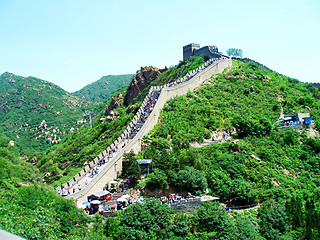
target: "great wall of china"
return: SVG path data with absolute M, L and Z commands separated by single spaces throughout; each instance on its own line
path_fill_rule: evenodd
M 191 71 L 187 75 L 173 83 L 168 84 L 164 86 L 152 86 L 142 105 L 129 125 L 126 129 L 116 141 L 86 166 L 75 176 L 68 182 L 56 188 L 57 193 L 61 194 L 68 189 L 73 189 L 77 184 L 81 184 L 81 190 L 66 196 L 66 198 L 71 198 L 81 203 L 87 201 L 85 197 L 96 192 L 102 191 L 103 187 L 109 182 L 120 175 L 121 171 L 123 154 L 131 151 L 132 150 L 136 153 L 141 150 L 141 141 L 144 135 L 154 128 L 158 120 L 161 111 L 166 102 L 174 97 L 186 94 L 198 87 L 207 79 L 216 74 L 220 73 L 228 67 L 232 66 L 232 60 L 228 58 L 222 58 L 218 60 L 211 59 L 206 62 L 195 70 Z M 130 137 L 132 132 L 134 131 L 134 127 L 139 121 L 143 113 L 143 110 L 151 96 L 156 92 L 160 94 L 149 116 L 148 117 L 136 133 L 133 138 Z M 85 185 L 83 180 L 90 174 L 90 168 L 97 166 L 98 162 L 103 156 L 107 156 L 111 150 L 117 148 L 116 152 L 112 154 L 112 157 L 108 157 L 105 164 L 100 168 L 100 172 L 87 183 Z

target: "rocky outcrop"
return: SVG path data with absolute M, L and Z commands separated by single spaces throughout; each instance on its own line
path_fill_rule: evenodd
M 116 95 L 113 96 L 110 103 L 108 105 L 105 112 L 105 115 L 109 116 L 112 110 L 117 108 L 121 106 L 122 106 L 123 102 L 123 96 L 120 92 L 120 94 Z
M 153 66 L 148 66 L 144 67 L 141 67 L 141 69 L 137 71 L 136 75 L 132 80 L 129 86 L 126 94 L 124 98 L 124 105 L 127 106 L 131 103 L 132 103 L 134 98 L 138 96 L 145 88 L 149 87 L 150 83 L 156 79 L 162 72 L 166 71 L 166 69 L 161 70 Z

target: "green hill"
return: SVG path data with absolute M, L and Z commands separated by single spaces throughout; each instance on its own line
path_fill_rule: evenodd
M 73 93 L 72 94 L 82 99 L 95 102 L 102 102 L 105 100 L 109 99 L 116 91 L 124 86 L 128 85 L 131 81 L 131 78 L 135 75 L 133 74 L 127 74 L 123 75 L 113 75 L 103 76 L 101 79 L 86 86 L 80 90 Z
M 1 195 L 8 192 L 0 201 L 1 216 L 0 227 L 30 239 L 45 238 L 94 239 L 296 239 L 318 239 L 320 231 L 320 146 L 319 134 L 320 91 L 311 84 L 305 84 L 272 71 L 254 61 L 246 60 L 233 60 L 233 66 L 222 73 L 209 79 L 195 91 L 168 101 L 161 112 L 159 124 L 145 137 L 144 148 L 139 154 L 138 158 L 153 159 L 153 172 L 140 182 L 139 188 L 164 189 L 201 194 L 207 186 L 210 194 L 220 197 L 221 202 L 228 203 L 234 206 L 246 207 L 257 204 L 255 209 L 239 211 L 227 211 L 218 204 L 204 203 L 198 211 L 187 213 L 176 213 L 166 205 L 154 201 L 134 204 L 113 218 L 108 218 L 106 222 L 94 225 L 88 237 L 88 221 L 70 202 L 57 197 L 46 187 L 24 186 L 32 181 L 38 181 L 38 174 L 29 175 L 35 167 L 18 159 L 15 150 L 8 146 L 8 140 L 0 136 L 0 179 Z M 45 152 L 34 155 L 38 161 L 36 165 L 42 174 L 49 172 L 45 181 L 58 184 L 70 179 L 86 160 L 90 160 L 118 137 L 133 117 L 147 91 L 148 85 L 127 107 L 122 104 L 127 93 L 126 89 L 118 90 L 107 108 L 116 112 L 116 118 L 109 122 L 99 120 L 105 117 L 105 111 L 101 111 L 94 119 L 93 128 L 83 127 L 68 136 Z M 297 131 L 291 128 L 280 130 L 275 123 L 281 111 L 290 112 L 309 112 L 315 124 L 315 129 Z M 202 63 L 201 57 L 188 62 L 183 62 L 163 73 L 149 85 L 157 85 L 170 82 Z M 215 142 L 207 146 L 193 147 L 198 142 L 209 141 L 218 134 L 222 136 L 228 130 L 232 130 L 233 136 Z M 20 171 L 26 166 L 26 173 L 17 174 L 9 170 L 16 167 Z
M 320 146 L 319 133 L 312 130 L 297 131 L 291 128 L 280 130 L 274 124 L 282 110 L 286 112 L 309 112 L 315 122 L 315 128 L 319 129 L 320 91 L 311 84 L 305 84 L 272 71 L 250 60 L 233 60 L 233 66 L 217 76 L 211 78 L 197 90 L 169 101 L 162 110 L 159 123 L 146 139 L 149 144 L 137 157 L 147 159 L 153 159 L 153 166 L 158 170 L 146 179 L 147 186 L 165 186 L 197 193 L 208 187 L 212 195 L 217 196 L 223 201 L 231 201 L 234 206 L 242 206 L 260 203 L 262 207 L 258 213 L 260 235 L 267 239 L 318 239 L 320 228 L 319 222 L 320 204 Z M 200 143 L 219 134 L 220 138 L 231 128 L 234 134 L 231 140 L 223 140 L 200 148 L 189 145 L 196 141 Z M 221 239 L 226 233 L 221 229 L 214 236 Z M 209 228 L 202 230 L 207 234 Z M 198 176 L 198 180 L 194 176 Z
M 83 212 L 77 208 L 74 202 L 56 196 L 52 188 L 40 183 L 41 177 L 37 168 L 30 163 L 23 161 L 19 156 L 17 148 L 8 144 L 9 139 L 0 133 L 0 209 L 1 213 L 0 218 L 0 229 L 5 230 L 28 239 L 59 239 L 63 238 L 72 239 L 77 239 L 84 238 L 88 233 L 87 225 L 92 219 L 88 218 Z
M 81 126 L 86 121 L 82 116 L 84 108 L 93 108 L 93 104 L 80 99 L 70 94 L 54 84 L 34 77 L 22 77 L 9 73 L 5 73 L 0 76 L 0 94 L 1 98 L 0 105 L 0 128 L 9 138 L 15 142 L 19 150 L 22 155 L 33 153 L 35 151 L 44 151 L 51 145 L 59 142 L 62 138 Z

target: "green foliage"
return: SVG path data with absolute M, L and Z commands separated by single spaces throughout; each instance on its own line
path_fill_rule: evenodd
M 5 73 L 0 76 L 0 94 L 2 97 L 2 101 L 0 101 L 0 128 L 10 139 L 14 141 L 21 155 L 29 155 L 37 151 L 44 151 L 57 141 L 63 138 L 70 133 L 71 128 L 78 129 L 82 124 L 76 122 L 82 118 L 83 108 L 93 108 L 95 104 L 90 103 L 73 96 L 56 85 L 43 80 L 32 77 L 20 77 L 9 73 Z
M 140 179 L 141 175 L 141 170 L 135 155 L 132 149 L 129 153 L 124 154 L 124 159 L 122 165 L 123 163 L 122 170 L 122 177 L 131 179 L 130 180 L 133 185 Z
M 122 213 L 119 226 L 121 231 L 120 239 L 155 239 L 155 237 L 158 239 L 170 239 L 175 236 L 175 232 L 171 223 L 171 215 L 175 211 L 167 205 L 161 203 L 157 201 L 147 201 L 144 203 L 138 203 L 131 205 Z M 178 234 L 183 235 L 183 232 L 178 232 Z
M 39 177 L 39 171 L 30 164 L 24 161 L 18 157 L 18 151 L 16 147 L 8 145 L 9 139 L 0 133 L 0 196 L 8 191 L 13 190 L 17 187 L 24 183 L 36 181 L 40 180 Z
M 46 187 L 31 186 L 29 187 L 21 187 L 15 192 L 1 198 L 0 205 L 1 212 L 0 221 L 0 228 L 24 237 L 27 239 L 56 239 L 74 236 L 80 236 L 85 233 L 86 225 L 89 219 L 82 211 L 78 209 L 72 201 L 56 196 L 52 190 L 46 189 Z
M 258 232 L 253 220 L 248 216 L 243 216 L 242 214 L 232 213 L 228 214 L 236 214 L 231 217 L 227 214 L 229 213 L 217 203 L 205 202 L 196 213 L 195 220 L 197 232 L 195 235 L 202 239 L 249 239 L 261 239 Z
M 257 120 L 251 118 L 251 119 L 244 117 L 239 117 L 235 119 L 234 118 L 233 126 L 235 127 L 239 137 L 243 137 L 246 136 L 251 135 L 259 137 L 270 133 L 272 127 L 269 121 L 265 118 Z
M 190 193 L 200 192 L 204 190 L 207 186 L 207 182 L 206 179 L 201 171 L 193 169 L 192 167 L 186 167 L 186 169 L 185 170 L 181 170 L 178 172 L 175 185 L 182 190 L 186 190 L 192 192 Z
M 76 206 L 74 202 L 57 196 L 53 190 L 47 186 L 37 183 L 42 179 L 39 179 L 39 172 L 33 165 L 22 160 L 18 156 L 18 152 L 16 148 L 8 145 L 8 139 L 0 134 L 0 209 L 1 213 L 0 218 L 0 228 L 28 239 L 54 239 L 69 238 L 69 239 L 82 237 L 86 235 L 89 218 L 80 210 Z
M 202 65 L 205 61 L 204 57 L 192 56 L 189 60 L 183 61 L 179 61 L 181 62 L 177 65 L 168 69 L 168 70 L 162 73 L 156 80 L 153 84 L 156 85 L 163 85 L 176 80 L 185 76 L 186 74 Z
M 236 230 L 234 223 L 229 217 L 227 212 L 221 207 L 220 207 L 218 203 L 205 202 L 200 208 L 197 212 L 197 221 L 198 219 L 197 229 L 201 232 L 215 232 L 215 238 L 222 239 L 236 239 L 234 234 Z
M 108 99 L 119 89 L 130 84 L 131 80 L 134 75 L 132 74 L 127 74 L 123 75 L 112 75 L 104 76 L 97 81 L 96 81 L 73 93 L 73 95 L 86 100 L 94 102 L 102 102 Z
M 157 168 L 150 174 L 148 176 L 146 180 L 146 187 L 149 189 L 155 189 L 168 188 L 168 180 L 167 176 L 162 170 Z
M 316 239 L 320 232 L 320 211 L 319 207 L 320 205 L 318 193 L 313 193 L 308 196 L 304 196 L 300 193 L 294 193 L 290 199 L 286 203 L 286 209 L 288 217 L 288 221 L 293 229 L 293 237 L 301 239 Z
M 265 202 L 259 210 L 260 221 L 259 225 L 260 229 L 260 232 L 265 238 L 270 239 L 279 239 L 284 236 L 285 233 L 288 227 L 288 222 L 287 215 L 285 211 L 284 202 L 279 203 L 274 201 L 269 201 L 271 202 Z
M 252 204 L 257 202 L 257 191 L 253 189 L 252 184 L 249 182 L 242 180 L 237 180 L 233 181 L 230 187 L 231 191 L 229 196 L 233 199 L 233 201 L 237 202 L 237 204 L 242 205 L 242 206 Z

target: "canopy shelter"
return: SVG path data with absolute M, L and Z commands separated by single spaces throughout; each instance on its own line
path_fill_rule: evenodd
M 98 192 L 91 195 L 87 197 L 87 198 L 89 202 L 95 200 L 103 201 L 107 201 L 111 199 L 112 196 L 110 192 L 108 191 L 100 191 L 102 192 Z
M 202 196 L 201 199 L 202 202 L 208 201 L 219 202 L 220 199 L 218 197 L 208 196 Z

